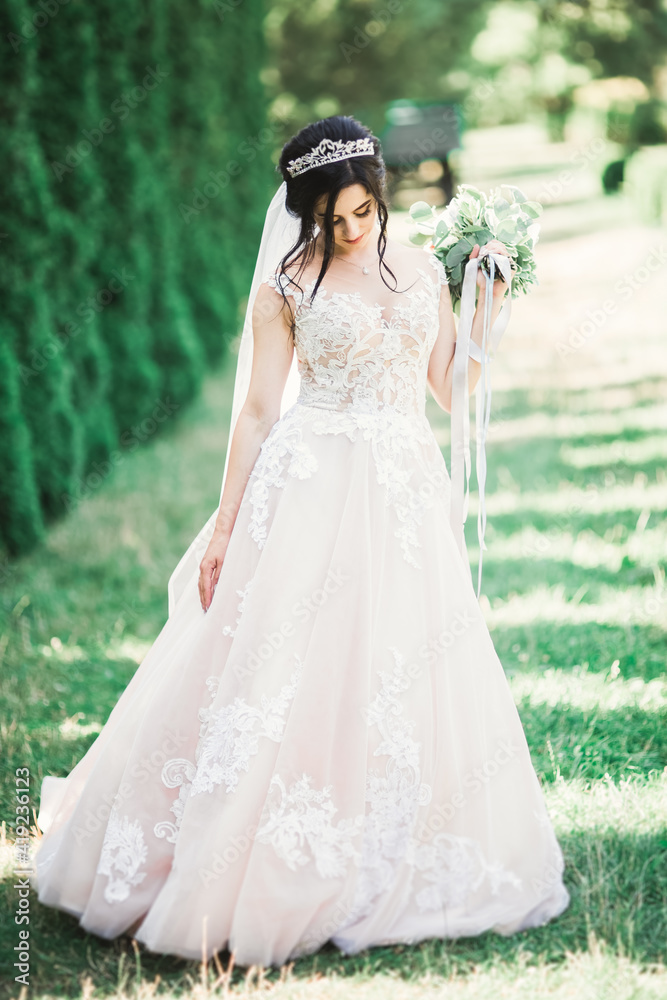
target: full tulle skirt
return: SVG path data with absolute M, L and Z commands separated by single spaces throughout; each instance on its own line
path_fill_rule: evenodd
M 75 914 L 85 930 L 109 939 L 129 930 L 151 950 L 197 959 L 228 947 L 239 964 L 276 964 L 315 951 L 329 939 L 348 955 L 373 945 L 475 935 L 491 929 L 505 935 L 544 923 L 562 912 L 570 901 L 562 879 L 563 861 L 509 687 L 449 524 L 449 476 L 426 417 L 384 424 L 379 417 L 339 415 L 297 402 L 271 429 L 246 488 L 210 609 L 203 613 L 194 577 L 90 749 L 67 778 L 44 778 L 39 823 L 44 833 L 37 853 L 35 882 L 40 902 Z

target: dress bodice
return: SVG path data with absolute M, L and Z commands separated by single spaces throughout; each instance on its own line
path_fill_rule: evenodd
M 369 411 L 388 408 L 403 414 L 424 415 L 428 360 L 438 334 L 438 317 L 441 285 L 447 283 L 444 267 L 437 258 L 430 254 L 423 258 L 424 267 L 415 266 L 408 290 L 392 294 L 395 300 L 390 307 L 367 301 L 360 291 L 344 292 L 329 289 L 324 281 L 311 301 L 315 281 L 305 283 L 302 291 L 296 290 L 286 275 L 271 274 L 263 280 L 277 291 L 279 284 L 292 299 L 295 310 L 295 343 L 300 379 L 298 402 L 333 410 L 358 409 Z

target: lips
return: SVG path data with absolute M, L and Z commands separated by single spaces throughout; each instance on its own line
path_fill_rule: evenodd
M 345 239 L 345 241 L 352 245 L 358 244 L 363 237 L 363 234 L 356 238 L 358 239 L 352 240 Z

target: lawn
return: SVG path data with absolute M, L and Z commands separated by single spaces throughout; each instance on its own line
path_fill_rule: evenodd
M 667 686 L 665 675 L 667 623 L 667 432 L 667 349 L 660 291 L 665 271 L 647 266 L 665 233 L 636 224 L 624 199 L 596 197 L 547 210 L 539 258 L 540 288 L 514 306 L 514 317 L 493 366 L 493 406 L 488 445 L 487 530 L 481 605 L 516 700 L 565 859 L 571 907 L 552 924 L 505 939 L 493 934 L 454 941 L 432 940 L 413 947 L 376 948 L 347 959 L 331 946 L 282 970 L 229 970 L 227 954 L 207 966 L 139 951 L 128 937 L 108 943 L 82 932 L 73 918 L 30 901 L 31 998 L 247 995 L 391 1000 L 428 998 L 655 998 L 667 996 Z M 178 421 L 166 421 L 146 444 L 103 473 L 38 552 L 0 566 L 2 685 L 0 695 L 3 780 L 2 997 L 20 996 L 11 964 L 19 930 L 12 920 L 17 901 L 11 867 L 15 768 L 29 767 L 34 808 L 44 774 L 66 774 L 89 747 L 166 618 L 166 579 L 190 541 L 216 506 L 223 467 L 233 369 L 210 376 L 201 399 Z M 427 411 L 449 465 L 449 417 L 429 398 Z M 477 557 L 475 502 L 471 502 L 467 534 L 473 567 Z M 393 224 L 400 234 L 405 220 L 396 215 Z

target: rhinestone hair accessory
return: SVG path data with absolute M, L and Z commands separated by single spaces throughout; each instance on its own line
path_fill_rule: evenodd
M 340 140 L 323 139 L 318 145 L 302 156 L 288 162 L 287 171 L 292 178 L 311 169 L 330 163 L 362 155 L 375 155 L 375 150 L 372 138 L 365 137 L 360 139 L 346 141 Z

